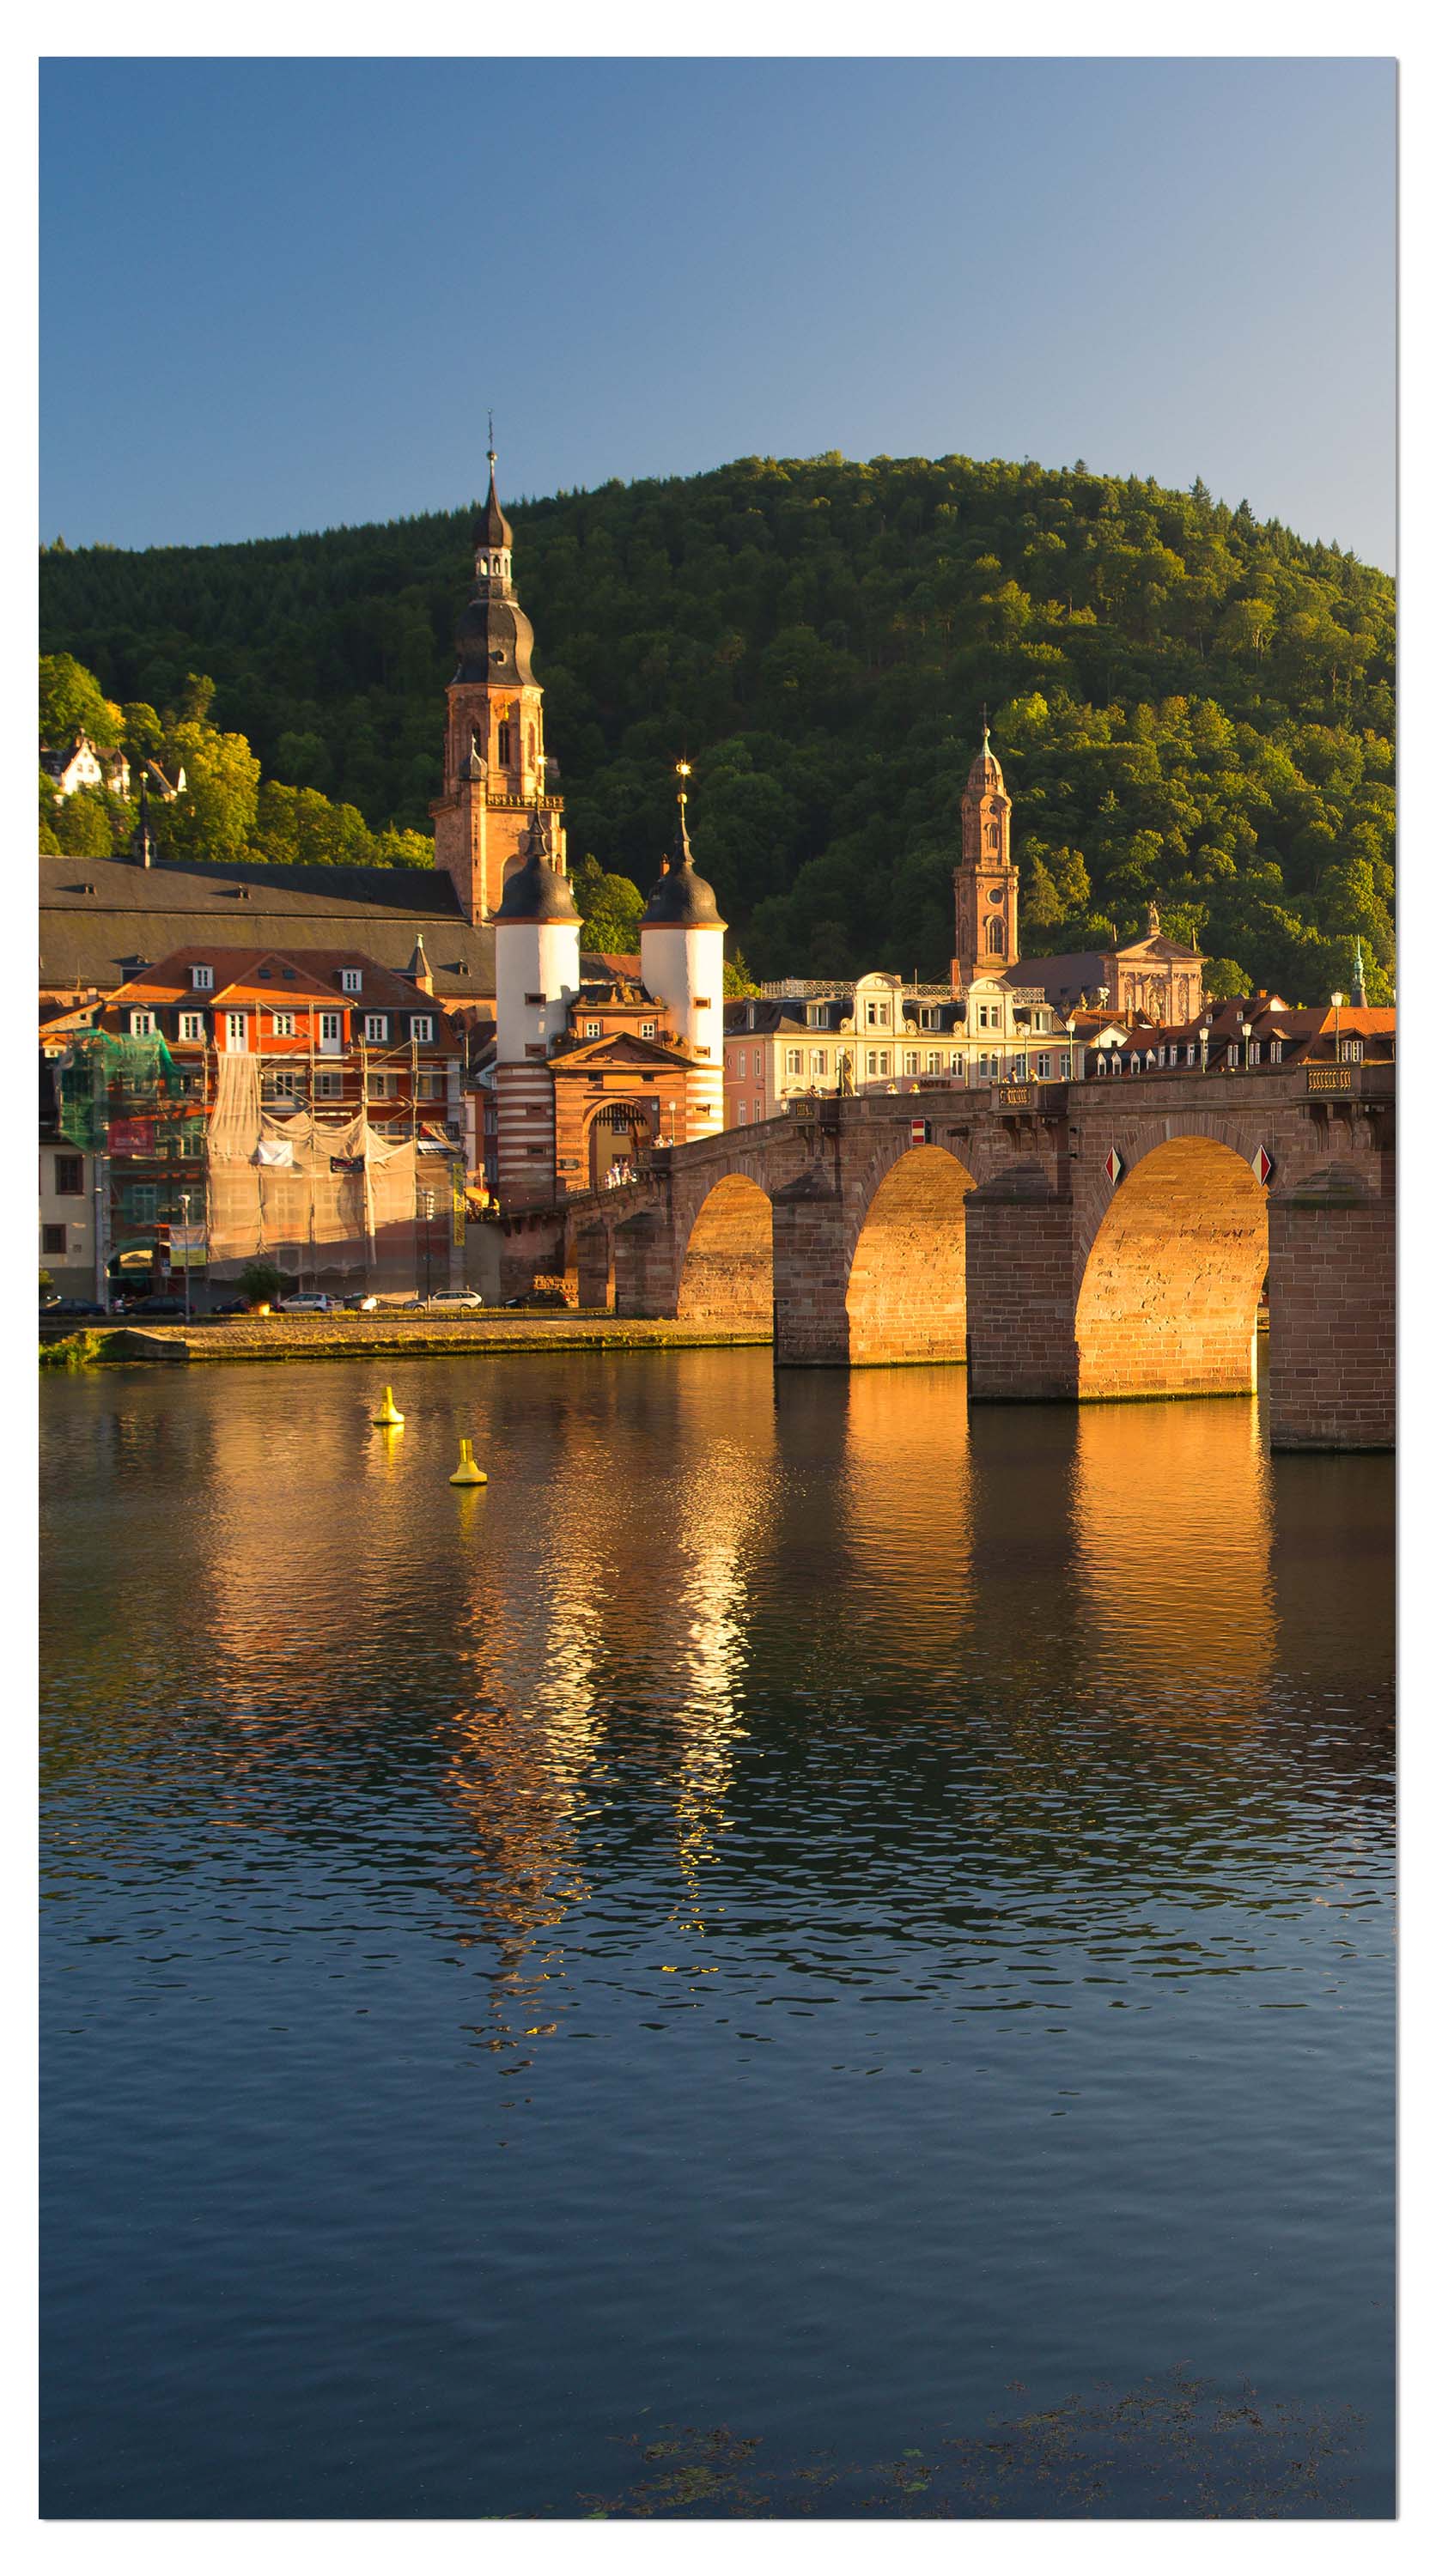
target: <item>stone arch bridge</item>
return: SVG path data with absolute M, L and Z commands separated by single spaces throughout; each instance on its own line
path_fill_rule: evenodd
M 1387 1447 L 1394 1441 L 1394 1069 L 1355 1066 L 1140 1077 L 1119 1082 L 911 1092 L 797 1103 L 792 1114 L 654 1155 L 632 1184 L 504 1218 L 504 1285 L 514 1290 L 542 1272 L 565 1272 L 584 1307 L 770 1329 L 778 1366 L 965 1362 L 972 1400 L 1076 1400 L 1250 1392 L 1264 1288 L 1270 1317 L 1270 1428 L 1274 1448 Z

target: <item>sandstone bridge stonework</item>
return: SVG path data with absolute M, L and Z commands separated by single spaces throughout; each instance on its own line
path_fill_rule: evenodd
M 1294 1069 L 895 1094 L 801 1104 L 793 1114 L 656 1155 L 634 1183 L 505 1220 L 505 1285 L 516 1290 L 540 1272 L 564 1272 L 583 1306 L 716 1323 L 771 1321 L 777 1366 L 965 1362 L 971 1400 L 1085 1400 L 1251 1392 L 1264 1282 L 1270 1312 L 1269 1429 L 1274 1448 L 1385 1448 L 1394 1442 L 1395 1085 L 1391 1068 Z

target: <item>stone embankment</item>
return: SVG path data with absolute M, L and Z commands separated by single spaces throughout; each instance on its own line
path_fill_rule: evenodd
M 770 1342 L 772 1333 L 751 1327 L 734 1328 L 614 1317 L 604 1312 L 399 1318 L 383 1314 L 236 1318 L 197 1323 L 130 1325 L 66 1338 L 94 1345 L 83 1353 L 84 1361 L 179 1363 L 357 1358 L 469 1357 L 561 1349 L 642 1349 L 749 1345 Z

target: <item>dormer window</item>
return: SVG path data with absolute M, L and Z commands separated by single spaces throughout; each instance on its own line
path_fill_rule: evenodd
M 214 987 L 214 970 L 209 964 L 193 964 L 191 971 L 192 989 L 199 991 L 212 991 Z
M 149 1037 L 155 1035 L 155 1015 L 151 1009 L 132 1009 L 129 1013 L 129 1034 L 133 1037 Z
M 362 971 L 354 968 L 341 969 L 339 978 L 341 990 L 347 994 L 359 994 L 362 990 Z
M 432 1017 L 425 1015 L 413 1015 L 410 1021 L 410 1036 L 413 1041 L 424 1044 L 432 1042 L 434 1025 Z

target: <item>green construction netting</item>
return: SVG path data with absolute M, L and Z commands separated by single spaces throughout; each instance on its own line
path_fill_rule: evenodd
M 186 1089 L 163 1037 L 117 1037 L 98 1030 L 79 1035 L 58 1072 L 59 1130 L 67 1140 L 85 1149 L 115 1152 L 165 1153 L 169 1131 L 184 1120 Z

